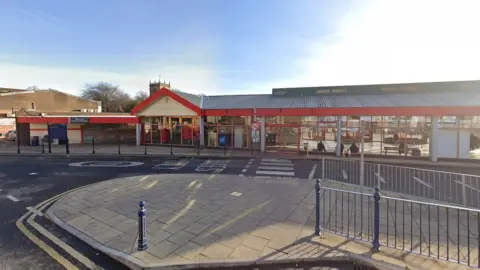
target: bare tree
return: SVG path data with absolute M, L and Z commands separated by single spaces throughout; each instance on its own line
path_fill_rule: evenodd
M 140 102 L 146 100 L 149 96 L 149 94 L 147 92 L 143 91 L 138 91 L 135 96 L 135 100 L 140 101 Z
M 110 112 L 127 112 L 126 106 L 131 100 L 129 95 L 118 87 L 106 82 L 100 82 L 96 84 L 87 84 L 82 91 L 82 97 L 85 98 L 102 102 L 103 111 Z
M 35 85 L 30 85 L 32 86 L 28 86 L 26 89 L 26 90 L 33 91 L 40 90 L 40 88 L 39 87 Z

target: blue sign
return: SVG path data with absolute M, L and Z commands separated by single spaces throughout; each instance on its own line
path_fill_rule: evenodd
M 226 135 L 219 135 L 219 145 L 222 146 L 226 146 Z

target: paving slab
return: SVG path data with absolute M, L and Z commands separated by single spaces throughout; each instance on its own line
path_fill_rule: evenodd
M 380 253 L 370 253 L 371 244 L 326 232 L 321 237 L 314 235 L 315 213 L 314 180 L 293 180 L 288 185 L 282 181 L 260 182 L 250 178 L 228 175 L 184 174 L 156 174 L 154 175 L 122 178 L 105 181 L 63 196 L 48 209 L 47 216 L 54 222 L 95 248 L 134 268 L 143 269 L 159 269 L 169 266 L 243 265 L 268 262 L 301 262 L 311 260 L 363 260 L 369 263 L 382 264 L 381 269 L 394 269 L 407 266 L 415 270 L 423 264 L 431 265 L 436 269 L 464 269 L 459 265 L 449 262 L 440 262 L 419 255 L 384 247 Z M 137 205 L 140 200 L 146 200 L 148 249 L 137 251 Z M 339 227 L 342 221 L 347 223 L 352 213 L 367 213 L 368 208 L 362 209 L 348 201 L 352 208 L 348 213 L 343 209 L 335 227 L 330 216 L 329 228 L 349 230 L 350 226 Z M 78 210 L 76 216 L 66 215 L 73 209 Z M 444 237 L 438 244 L 442 245 L 449 239 Z M 382 241 L 392 235 L 382 234 Z M 238 197 L 231 194 L 236 191 L 242 194 Z M 324 210 L 333 206 L 325 203 Z M 105 195 L 109 197 L 109 201 L 104 200 Z M 86 206 L 82 201 L 90 201 Z M 385 212 L 393 209 L 385 208 Z

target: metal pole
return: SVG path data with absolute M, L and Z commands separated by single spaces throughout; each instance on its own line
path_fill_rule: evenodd
M 42 140 L 42 154 L 45 154 L 45 147 L 43 137 Z
M 380 203 L 379 205 L 380 199 L 380 195 L 379 191 L 380 191 L 379 187 L 375 187 L 375 192 L 373 196 L 374 200 L 374 221 L 372 249 L 370 250 L 373 252 L 379 252 L 380 245 L 379 240 L 379 236 L 380 216 Z
M 20 141 L 18 137 L 17 135 L 15 139 L 17 143 L 17 154 L 20 154 Z
M 144 155 L 147 155 L 147 144 L 145 141 L 144 146 Z
M 226 156 L 227 151 L 227 147 L 225 144 L 224 149 L 224 156 Z
M 120 157 L 121 153 L 121 149 L 120 142 L 118 142 L 118 154 Z
M 96 139 L 92 138 L 92 154 L 95 154 L 95 140 Z
M 146 226 L 147 226 L 145 205 L 144 201 L 140 201 L 139 206 L 140 207 L 138 213 L 138 248 L 136 248 L 140 251 L 146 250 L 148 248 L 147 239 L 147 231 Z
M 316 193 L 316 218 L 315 233 L 316 235 L 320 235 L 321 234 L 320 217 L 320 197 L 321 183 L 319 178 L 318 180 L 317 178 L 315 187 Z
M 52 153 L 51 142 L 51 138 L 49 134 L 48 136 L 48 153 Z
M 361 121 L 360 133 L 361 137 L 361 145 L 360 164 L 360 179 L 361 191 L 363 194 L 364 180 L 364 121 Z
M 322 157 L 322 180 L 325 180 L 325 168 L 326 170 L 325 165 L 325 159 L 326 158 Z
M 69 144 L 69 140 L 67 137 L 66 142 L 66 154 L 68 155 L 70 153 Z
M 171 139 L 170 140 L 170 155 L 173 155 L 173 147 Z

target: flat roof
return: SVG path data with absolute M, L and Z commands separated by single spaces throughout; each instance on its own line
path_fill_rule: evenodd
M 236 110 L 238 115 L 247 113 L 251 115 L 248 111 L 255 111 L 257 115 L 265 114 L 268 110 L 268 115 L 321 115 L 403 115 L 407 116 L 414 115 L 480 115 L 480 81 L 455 81 L 453 82 L 439 82 L 368 85 L 294 88 L 281 88 L 273 89 L 271 94 L 231 95 L 209 95 L 204 97 L 203 109 L 200 104 L 201 96 L 171 90 L 163 88 L 138 105 L 131 113 L 134 114 L 149 106 L 162 96 L 169 96 L 199 114 L 203 111 L 205 115 L 231 115 Z

